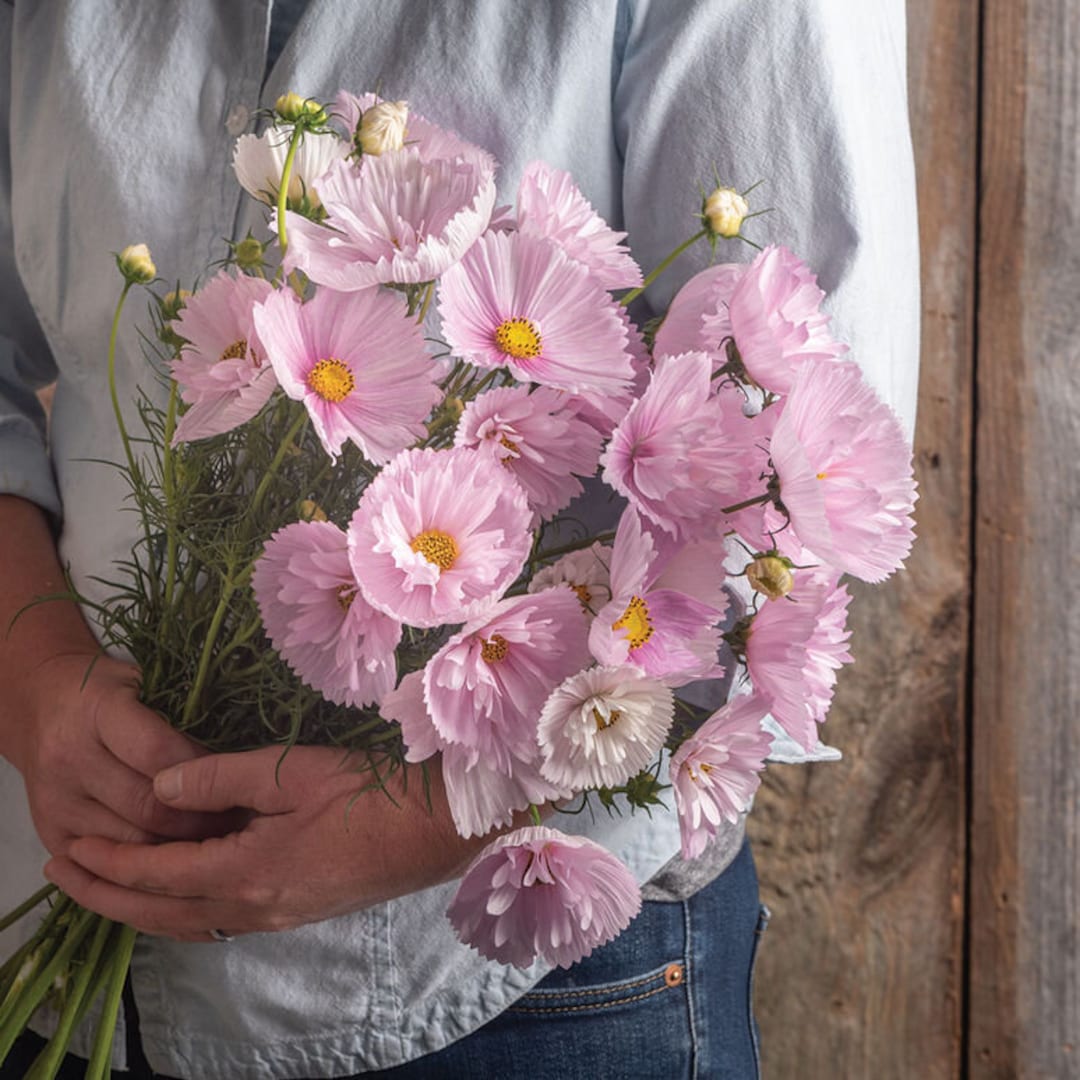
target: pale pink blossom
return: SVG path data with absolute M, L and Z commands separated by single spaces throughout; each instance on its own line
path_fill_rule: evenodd
M 447 912 L 460 939 L 488 959 L 525 968 L 537 959 L 565 968 L 591 954 L 593 949 L 615 938 L 641 909 L 640 889 L 627 867 L 595 842 L 582 837 L 566 835 L 547 827 L 528 827 L 496 839 L 481 852 L 469 867 Z
M 185 301 L 185 305 L 172 327 L 187 343 L 171 366 L 171 373 L 188 408 L 179 419 L 172 441 L 173 445 L 221 434 L 242 425 L 261 410 L 278 383 L 253 324 L 253 309 L 273 291 L 269 282 L 251 277 L 231 277 L 223 271 Z
M 916 496 L 911 447 L 895 414 L 868 385 L 855 363 L 807 360 L 798 373 L 771 437 L 770 454 L 780 482 L 780 496 L 801 542 L 828 564 L 869 582 L 881 581 L 900 567 L 914 540 L 913 510 Z
M 731 293 L 727 311 L 704 319 L 705 332 L 715 338 L 726 331 L 733 335 L 747 373 L 761 387 L 781 394 L 787 393 L 800 366 L 811 359 L 833 360 L 847 351 L 847 346 L 834 339 L 829 328 L 829 316 L 819 309 L 825 294 L 818 286 L 816 277 L 800 259 L 785 247 L 769 246 L 756 257 Z
M 509 773 L 511 757 L 527 762 L 536 755 L 536 719 L 553 688 L 590 661 L 587 645 L 587 625 L 574 592 L 566 586 L 503 600 L 490 606 L 449 640 L 424 667 L 425 702 L 436 729 L 445 741 L 477 750 L 487 764 Z
M 772 738 L 760 725 L 769 709 L 769 699 L 764 695 L 741 696 L 712 715 L 695 733 L 685 740 L 671 758 L 670 773 L 680 825 L 682 854 L 685 859 L 698 858 L 724 821 L 734 824 L 747 809 L 760 783 L 760 774 L 771 748 Z
M 693 352 L 706 352 L 711 356 L 717 368 L 726 363 L 727 357 L 722 345 L 732 334 L 728 313 L 728 304 L 736 286 L 746 272 L 747 266 L 743 264 L 719 264 L 703 270 L 690 279 L 674 297 L 654 338 L 654 355 L 658 357 Z
M 519 185 L 517 204 L 517 227 L 522 234 L 546 237 L 556 242 L 572 258 L 584 264 L 605 288 L 616 290 L 636 287 L 642 284 L 642 274 L 624 242 L 627 233 L 614 231 L 596 212 L 577 187 L 569 173 L 537 160 L 526 166 Z
M 458 425 L 454 444 L 474 448 L 501 464 L 517 478 L 538 518 L 550 518 L 584 490 L 578 477 L 591 477 L 596 470 L 601 448 L 601 437 L 594 427 L 578 416 L 576 410 L 560 392 L 542 387 L 530 393 L 526 386 L 490 389 L 467 404 Z
M 571 259 L 552 240 L 515 233 L 490 233 L 481 238 L 441 279 L 439 292 L 443 334 L 455 355 L 484 368 L 507 367 L 520 382 L 533 382 L 576 393 L 591 391 L 617 395 L 628 390 L 634 375 L 624 318 L 619 306 L 583 265 Z
M 382 283 L 416 284 L 435 280 L 460 259 L 486 229 L 494 206 L 495 190 L 493 172 L 462 158 L 425 160 L 416 148 L 407 146 L 400 150 L 364 159 L 362 169 L 349 162 L 336 162 L 320 181 L 319 192 L 328 217 L 321 225 L 288 211 L 286 269 L 301 268 L 313 281 L 343 291 L 365 290 Z
M 570 676 L 550 694 L 540 713 L 538 735 L 543 761 L 541 773 L 549 782 L 580 790 L 622 784 L 653 762 L 663 745 L 674 716 L 674 698 L 670 688 L 630 667 L 594 667 Z
M 793 589 L 782 599 L 765 601 L 751 620 L 745 647 L 747 669 L 753 687 L 771 698 L 771 715 L 789 735 L 809 751 L 817 744 L 817 724 L 824 722 L 833 697 L 837 670 L 852 659 L 848 651 L 847 607 L 851 600 L 845 585 L 838 585 L 839 573 L 824 569 L 796 571 Z
M 436 370 L 426 350 L 422 330 L 408 315 L 404 298 L 389 292 L 342 293 L 322 287 L 308 303 L 298 304 L 290 291 L 275 292 L 254 313 L 255 324 L 282 387 L 288 396 L 305 404 L 318 437 L 329 454 L 336 459 L 346 441 L 352 441 L 373 463 L 383 463 L 427 434 L 424 421 L 441 395 Z
M 401 636 L 401 624 L 370 607 L 359 592 L 349 561 L 346 534 L 330 522 L 297 522 L 277 531 L 268 541 L 252 572 L 252 586 L 268 637 L 281 656 L 303 681 L 334 703 L 359 707 L 378 703 L 382 696 L 393 688 L 396 677 L 395 650 Z
M 370 604 L 405 623 L 422 628 L 465 621 L 476 616 L 484 606 L 502 595 L 520 572 L 532 544 L 531 515 L 524 492 L 507 470 L 468 449 L 437 450 L 406 450 L 387 465 L 365 490 L 348 529 L 351 565 Z
M 568 585 L 577 596 L 583 611 L 590 620 L 611 598 L 610 571 L 612 548 L 595 542 L 589 548 L 568 553 L 549 566 L 541 567 L 535 571 L 528 585 L 528 592 L 533 593 L 562 584 Z
M 700 352 L 659 359 L 646 392 L 633 405 L 615 430 L 601 459 L 604 479 L 656 525 L 682 539 L 715 532 L 723 520 L 722 509 L 743 500 L 763 462 L 748 439 L 749 426 L 742 414 L 742 397 L 736 389 L 725 386 L 714 392 L 711 379 L 714 364 L 708 355 Z
M 276 205 L 283 170 L 293 131 L 292 125 L 271 126 L 260 135 L 244 134 L 237 139 L 234 150 L 233 167 L 240 185 L 252 196 L 269 205 Z M 305 195 L 312 207 L 321 205 L 317 187 L 332 164 L 345 158 L 350 150 L 349 144 L 331 134 L 314 134 L 306 133 L 298 146 L 290 171 L 290 179 L 287 197 L 291 206 L 299 206 Z
M 718 677 L 723 671 L 717 661 L 720 636 L 717 625 L 724 611 L 676 589 L 663 587 L 657 544 L 631 507 L 623 513 L 617 530 L 611 564 L 612 599 L 599 612 L 590 629 L 589 646 L 598 663 L 609 666 L 630 664 L 674 687 L 693 680 Z M 703 582 L 724 575 L 709 547 L 687 551 L 682 569 Z

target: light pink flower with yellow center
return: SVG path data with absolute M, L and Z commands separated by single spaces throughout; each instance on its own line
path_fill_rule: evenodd
M 515 233 L 487 233 L 442 278 L 438 295 L 444 336 L 454 354 L 482 368 L 507 367 L 521 382 L 533 382 L 578 394 L 593 391 L 615 396 L 628 391 L 634 376 L 624 312 L 582 264 L 570 259 L 554 241 Z
M 408 315 L 404 298 L 387 292 L 347 294 L 324 288 L 302 306 L 287 290 L 274 293 L 255 312 L 255 324 L 285 394 L 305 404 L 324 449 L 336 459 L 346 441 L 354 442 L 371 462 L 382 463 L 426 434 L 424 421 L 442 394 L 436 382 L 437 372 L 426 350 L 421 328 Z
M 579 790 L 622 784 L 653 762 L 663 745 L 674 716 L 674 698 L 670 688 L 630 667 L 594 667 L 569 677 L 550 694 L 540 714 L 538 735 L 543 761 L 540 772 L 550 782 Z
M 171 328 L 188 342 L 171 365 L 171 373 L 188 408 L 179 419 L 172 441 L 174 445 L 225 433 L 245 423 L 259 412 L 278 384 L 253 324 L 253 309 L 273 292 L 269 282 L 252 277 L 231 277 L 223 271 L 185 301 L 185 306 Z
M 817 744 L 817 724 L 824 722 L 833 696 L 838 669 L 852 659 L 848 650 L 847 609 L 851 599 L 845 586 L 838 584 L 839 574 L 826 568 L 796 571 L 792 590 L 782 599 L 765 601 L 751 620 L 745 647 L 746 662 L 752 686 L 772 699 L 770 711 L 774 719 L 789 735 L 809 751 Z
M 447 913 L 460 939 L 488 959 L 525 968 L 537 959 L 565 968 L 591 954 L 593 949 L 615 938 L 641 909 L 640 890 L 629 868 L 595 842 L 545 827 L 528 827 L 498 838 L 481 852 L 467 870 Z
M 589 661 L 586 624 L 576 595 L 567 587 L 556 587 L 542 592 L 499 601 L 468 623 L 430 660 L 424 670 L 425 701 L 436 729 L 445 741 L 476 750 L 487 764 L 509 774 L 512 758 L 527 762 L 536 758 L 536 718 L 552 690 Z
M 769 710 L 770 700 L 764 695 L 739 697 L 712 715 L 693 735 L 686 739 L 671 758 L 670 771 L 680 825 L 682 854 L 687 860 L 699 857 L 725 821 L 735 824 L 747 809 L 760 783 L 760 775 L 772 745 L 772 738 L 760 725 Z
M 346 533 L 329 522 L 296 522 L 274 533 L 255 565 L 251 581 L 267 635 L 281 656 L 304 682 L 335 703 L 359 707 L 376 703 L 395 686 L 396 674 L 395 649 L 401 638 L 401 624 L 370 607 L 360 594 L 349 562 Z
M 835 340 L 829 329 L 829 317 L 819 307 L 826 294 L 818 287 L 816 277 L 801 259 L 784 247 L 769 246 L 755 258 L 732 292 L 726 310 L 704 319 L 705 333 L 714 338 L 729 332 L 733 336 L 747 373 L 760 387 L 782 394 L 787 393 L 800 366 L 810 360 L 832 360 L 848 351 L 847 346 Z
M 350 557 L 358 581 L 370 604 L 404 623 L 423 628 L 464 621 L 476 616 L 484 606 L 500 597 L 519 574 L 531 547 L 530 512 L 523 489 L 505 468 L 468 449 L 439 450 L 405 450 L 386 466 L 365 490 L 348 529 Z
M 496 460 L 514 475 L 525 491 L 531 506 L 539 518 L 550 518 L 584 490 L 578 477 L 590 477 L 595 473 L 601 450 L 601 437 L 594 427 L 578 416 L 576 410 L 561 392 L 541 387 L 530 393 L 527 387 L 504 387 L 488 391 L 467 404 L 457 427 L 454 445 L 474 448 Z
M 804 363 L 795 379 L 773 431 L 769 452 L 780 482 L 780 496 L 801 542 L 822 560 L 867 582 L 879 582 L 900 567 L 914 540 L 913 509 L 916 495 L 911 446 L 892 410 L 880 400 L 854 363 L 816 360 Z
M 517 227 L 522 234 L 545 237 L 554 241 L 571 257 L 589 268 L 597 281 L 607 289 L 615 290 L 633 288 L 642 285 L 642 274 L 624 242 L 627 233 L 613 231 L 585 198 L 569 173 L 538 160 L 526 165 L 519 186 L 517 204 Z
M 599 612 L 590 629 L 589 649 L 600 664 L 610 666 L 633 665 L 652 677 L 664 680 L 668 685 L 678 686 L 693 680 L 718 677 L 722 670 L 717 661 L 720 635 L 717 625 L 724 611 L 665 584 L 656 544 L 633 508 L 628 508 L 621 517 L 614 544 L 611 568 L 612 599 Z M 680 554 L 680 577 L 691 576 L 704 583 L 722 574 L 710 546 L 691 547 Z M 707 594 L 715 591 L 704 585 Z

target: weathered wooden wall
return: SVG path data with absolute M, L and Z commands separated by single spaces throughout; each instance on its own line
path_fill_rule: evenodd
M 856 664 L 843 678 L 827 732 L 847 757 L 841 766 L 771 769 L 751 820 L 764 895 L 777 914 L 760 956 L 756 1007 L 763 1030 L 766 1076 L 785 1078 L 1080 1078 L 1080 856 L 1076 850 L 1080 796 L 1080 311 L 1080 0 L 908 0 L 911 110 L 920 186 L 924 332 L 916 458 L 921 490 L 918 544 L 906 575 L 857 599 Z

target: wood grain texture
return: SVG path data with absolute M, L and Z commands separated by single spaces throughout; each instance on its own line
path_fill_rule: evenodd
M 1080 127 L 1080 4 L 1075 0 L 984 0 L 984 129 L 981 179 L 977 463 L 971 923 L 971 1076 L 975 1078 L 1080 1077 L 1080 955 L 1077 925 L 1080 876 L 1077 835 L 1080 800 L 1080 517 L 1080 248 L 1078 138 Z
M 756 998 L 767 1076 L 808 1078 L 944 1078 L 958 1075 L 961 1057 L 964 830 L 964 704 L 970 586 L 970 518 L 973 320 L 977 154 L 978 0 L 910 0 L 909 9 L 911 109 L 920 187 L 924 325 L 916 464 L 922 494 L 917 513 L 919 538 L 906 572 L 883 587 L 853 590 L 855 665 L 842 676 L 826 734 L 846 754 L 844 763 L 803 768 L 772 767 L 750 819 L 764 898 L 775 914 L 760 954 Z

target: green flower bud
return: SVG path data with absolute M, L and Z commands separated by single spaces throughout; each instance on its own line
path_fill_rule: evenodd
M 147 284 L 155 279 L 157 272 L 146 244 L 127 245 L 116 257 L 118 268 L 126 280 L 134 284 Z
M 327 122 L 327 115 L 324 108 L 317 101 L 303 98 L 297 93 L 291 91 L 280 96 L 275 103 L 275 111 L 280 119 L 288 123 L 295 123 L 303 119 L 309 121 L 311 125 L 320 126 Z

